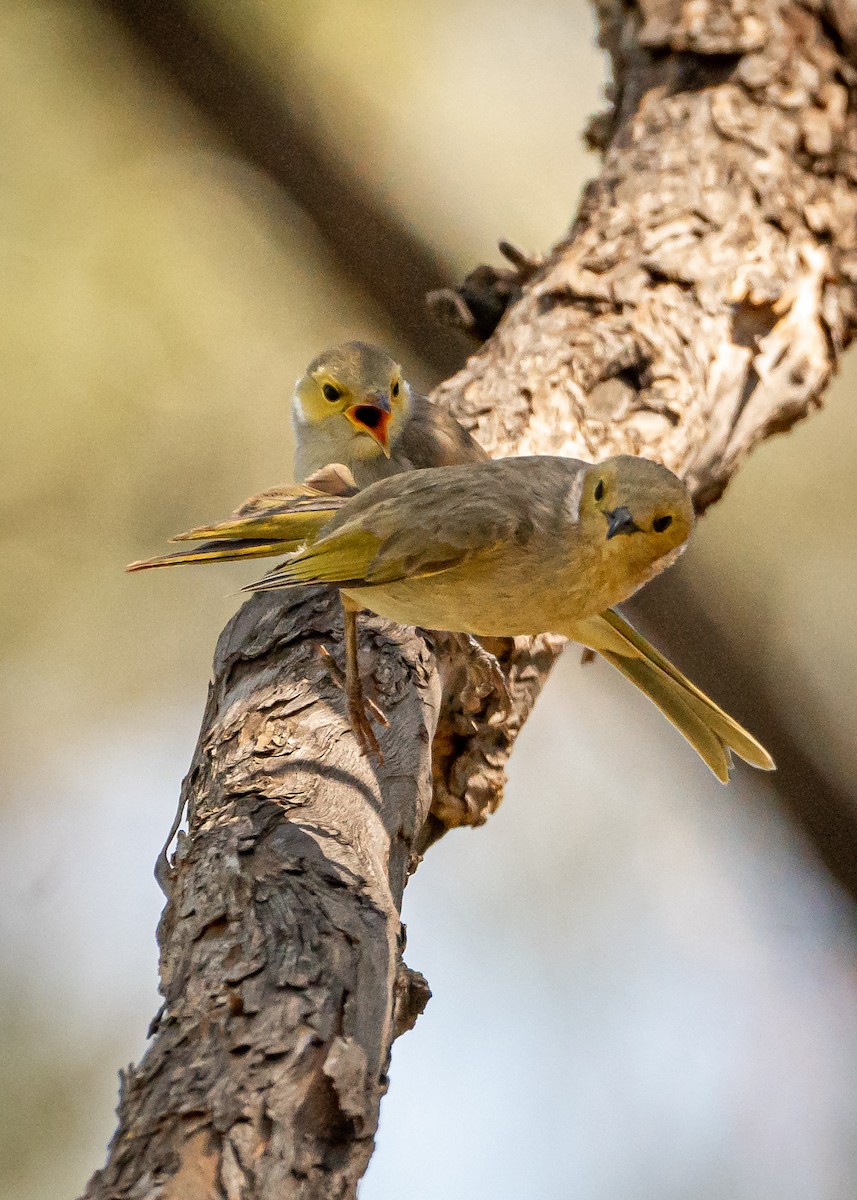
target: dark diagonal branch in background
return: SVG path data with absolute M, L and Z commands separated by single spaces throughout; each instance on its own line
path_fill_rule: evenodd
M 205 20 L 201 5 L 174 0 L 101 0 L 101 4 L 143 45 L 159 70 L 199 111 L 222 140 L 248 162 L 265 173 L 309 215 L 352 280 L 363 289 L 397 332 L 442 378 L 461 365 L 466 350 L 461 337 L 426 320 L 425 292 L 448 287 L 449 279 L 435 253 L 405 227 L 346 166 L 335 161 L 318 137 L 293 114 L 279 80 L 264 78 L 261 68 L 242 60 Z
M 857 808 L 854 793 L 841 786 L 813 759 L 758 682 L 752 659 L 742 658 L 721 634 L 704 606 L 679 571 L 674 578 L 655 581 L 624 609 L 642 631 L 659 639 L 668 628 L 671 655 L 700 687 L 716 695 L 721 706 L 751 727 L 765 745 L 776 748 L 777 771 L 770 781 L 784 811 L 793 819 L 831 875 L 853 898 L 857 898 Z M 815 728 L 813 700 L 802 694 L 797 683 L 783 702 L 801 706 L 801 725 L 808 730 Z
M 402 964 L 401 894 L 432 829 L 484 821 L 501 799 L 505 764 L 557 650 L 548 638 L 507 647 L 512 717 L 498 720 L 501 703 L 452 647 L 374 618 L 363 625 L 364 671 L 389 719 L 382 767 L 360 756 L 318 645 L 335 645 L 340 632 L 335 602 L 326 592 L 307 589 L 280 598 L 256 597 L 240 609 L 221 637 L 198 746 L 185 785 L 190 829 L 176 849 L 172 890 L 159 930 L 163 1003 L 144 1060 L 125 1074 L 109 1161 L 86 1188 L 88 1200 L 350 1199 L 371 1153 L 394 1038 L 411 1024 L 428 996 L 425 982 Z M 495 453 L 647 454 L 686 477 L 701 507 L 717 498 L 753 447 L 818 406 L 840 351 L 854 336 L 857 269 L 857 122 L 853 71 L 822 15 L 783 0 L 673 0 L 601 0 L 601 35 L 614 58 L 616 110 L 601 126 L 606 158 L 571 231 L 525 284 L 484 347 L 434 393 Z M 845 854 L 826 860 L 846 883 Z

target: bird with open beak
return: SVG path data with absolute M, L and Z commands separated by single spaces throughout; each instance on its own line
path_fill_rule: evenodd
M 328 350 L 312 361 L 296 384 L 292 410 L 296 438 L 295 469 L 297 479 L 307 479 L 333 462 L 349 467 L 358 488 L 407 470 L 485 460 L 486 453 L 451 415 L 411 389 L 399 366 L 387 353 L 375 346 L 353 340 Z

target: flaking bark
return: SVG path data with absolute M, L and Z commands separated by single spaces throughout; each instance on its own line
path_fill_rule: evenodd
M 243 607 L 223 633 L 199 743 L 185 786 L 190 832 L 180 840 L 160 932 L 164 1002 L 144 1061 L 124 1076 L 117 1130 L 106 1167 L 91 1179 L 87 1197 L 264 1198 L 352 1197 L 370 1155 L 394 1036 L 411 1025 L 429 995 L 423 979 L 403 966 L 399 911 L 405 880 L 430 842 L 451 825 L 483 822 L 500 800 L 508 752 L 559 647 L 557 638 L 497 645 L 511 677 L 514 716 L 500 722 L 500 701 L 453 641 L 368 619 L 363 624 L 364 668 L 390 721 L 381 768 L 359 756 L 320 645 L 332 646 L 341 635 L 334 597 L 312 590 L 281 598 L 257 597 Z M 733 3 L 655 1 L 637 5 L 600 3 L 597 15 L 615 67 L 614 108 L 591 127 L 606 159 L 570 234 L 521 285 L 487 345 L 435 393 L 496 453 L 561 452 L 592 458 L 627 451 L 658 458 L 687 478 L 701 508 L 716 499 L 753 445 L 816 407 L 842 348 L 853 336 L 857 271 L 857 142 L 853 69 L 848 59 L 850 5 L 826 9 L 760 0 Z

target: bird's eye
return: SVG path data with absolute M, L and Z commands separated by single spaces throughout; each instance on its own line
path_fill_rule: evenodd
M 603 499 L 605 491 L 605 487 L 603 479 L 599 479 L 595 486 L 593 495 L 596 501 L 600 501 Z
M 327 400 L 332 402 L 338 400 L 342 394 L 341 391 L 331 384 L 328 383 L 323 386 L 322 391 L 324 396 Z
M 673 519 L 671 515 L 664 515 L 654 519 L 652 525 L 653 530 L 658 533 L 664 532 L 672 523 Z
M 391 393 L 394 398 L 399 395 L 399 384 L 398 380 L 393 383 L 391 390 Z

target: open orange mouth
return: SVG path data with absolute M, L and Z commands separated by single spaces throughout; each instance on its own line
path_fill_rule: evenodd
M 352 406 L 346 410 L 345 415 L 359 431 L 368 433 L 377 443 L 388 458 L 390 454 L 389 439 L 389 427 L 392 414 L 372 404 L 363 403 Z

